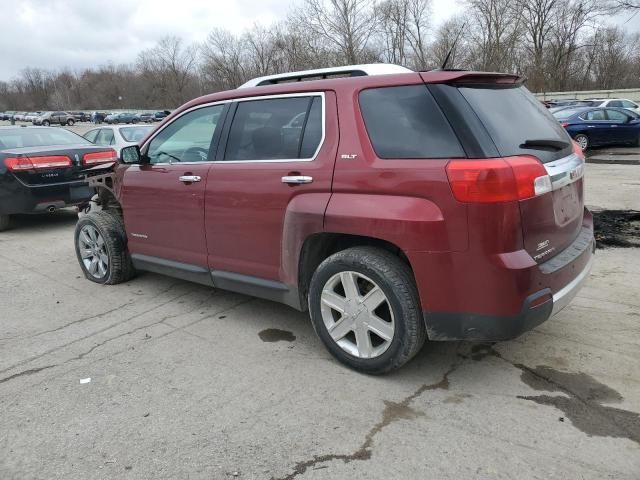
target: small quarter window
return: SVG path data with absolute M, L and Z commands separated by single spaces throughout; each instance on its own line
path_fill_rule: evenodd
M 359 96 L 360 106 L 368 134 L 378 157 L 387 159 L 416 158 L 448 158 L 465 157 L 465 153 L 446 118 L 425 85 L 369 89 L 362 91 Z

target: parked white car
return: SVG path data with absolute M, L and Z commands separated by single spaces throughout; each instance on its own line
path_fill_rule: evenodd
M 154 126 L 148 125 L 106 125 L 88 131 L 82 136 L 96 145 L 107 146 L 112 146 L 120 157 L 121 151 L 124 147 L 137 144 L 153 130 Z
M 613 98 L 604 99 L 602 98 L 591 98 L 587 100 L 592 101 L 592 106 L 603 107 L 609 107 L 624 108 L 635 112 L 640 114 L 640 105 L 637 103 L 627 99 Z

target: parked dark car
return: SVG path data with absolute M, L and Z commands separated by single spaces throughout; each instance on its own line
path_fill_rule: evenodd
M 0 231 L 9 227 L 10 215 L 17 214 L 51 212 L 62 207 L 85 204 L 95 192 L 87 185 L 83 170 L 104 163 L 117 161 L 116 152 L 111 148 L 96 146 L 80 136 L 65 129 L 55 129 L 39 127 L 26 127 L 8 126 L 0 128 Z
M 90 121 L 90 115 L 85 112 L 81 112 L 75 111 L 73 112 L 69 112 L 74 118 L 77 122 L 86 122 Z
M 165 110 L 163 111 L 158 111 L 154 113 L 153 117 L 153 121 L 160 121 L 167 117 L 170 113 L 169 111 Z
M 309 310 L 313 326 L 329 351 L 348 366 L 369 373 L 382 373 L 400 367 L 419 351 L 425 340 L 508 340 L 542 323 L 567 305 L 589 275 L 594 247 L 592 215 L 584 208 L 583 187 L 584 156 L 565 131 L 523 85 L 523 79 L 513 75 L 456 71 L 414 72 L 399 66 L 377 64 L 278 75 L 252 80 L 239 89 L 207 95 L 183 105 L 140 144 L 122 149 L 122 161 L 111 174 L 95 180 L 102 211 L 93 210 L 78 221 L 75 236 L 76 254 L 85 277 L 96 283 L 113 284 L 127 281 L 136 270 L 148 270 L 284 303 L 302 311 Z
M 52 112 L 47 112 L 37 117 L 34 121 L 34 125 L 48 126 L 56 124 L 63 125 L 74 125 L 76 121 L 74 117 L 70 113 L 62 111 L 54 111 Z
M 622 108 L 578 107 L 559 110 L 553 114 L 556 118 L 583 150 L 593 146 L 620 145 L 635 145 L 640 146 L 640 116 L 629 110 Z
M 123 112 L 121 113 L 114 114 L 106 117 L 105 120 L 107 123 L 112 124 L 124 123 L 126 124 L 137 123 L 141 120 L 137 114 L 129 112 Z
M 139 121 L 145 123 L 151 123 L 153 120 L 153 116 L 154 114 L 150 112 L 143 112 L 145 113 L 138 114 Z

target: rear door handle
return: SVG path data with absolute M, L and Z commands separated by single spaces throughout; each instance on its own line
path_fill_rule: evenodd
M 201 181 L 201 177 L 200 176 L 192 175 L 185 175 L 179 177 L 179 181 L 187 183 L 199 182 Z
M 281 179 L 282 183 L 293 184 L 291 185 L 306 184 L 310 183 L 313 181 L 313 177 L 309 176 L 298 175 L 295 175 L 291 176 L 283 176 Z

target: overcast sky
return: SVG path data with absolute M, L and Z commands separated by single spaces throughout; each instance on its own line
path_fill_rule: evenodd
M 0 21 L 0 80 L 10 80 L 27 66 L 54 69 L 65 67 L 76 69 L 111 63 L 132 63 L 140 51 L 152 46 L 164 35 L 177 35 L 190 42 L 202 42 L 213 27 L 222 27 L 238 33 L 256 23 L 269 24 L 285 17 L 289 9 L 290 2 L 279 0 L 182 0 L 172 1 L 150 0 L 55 0 L 51 1 L 33 0 L 3 0 Z M 462 11 L 461 0 L 432 0 L 433 8 L 432 24 L 437 25 L 449 16 Z M 640 30 L 640 17 L 625 25 L 631 29 Z

